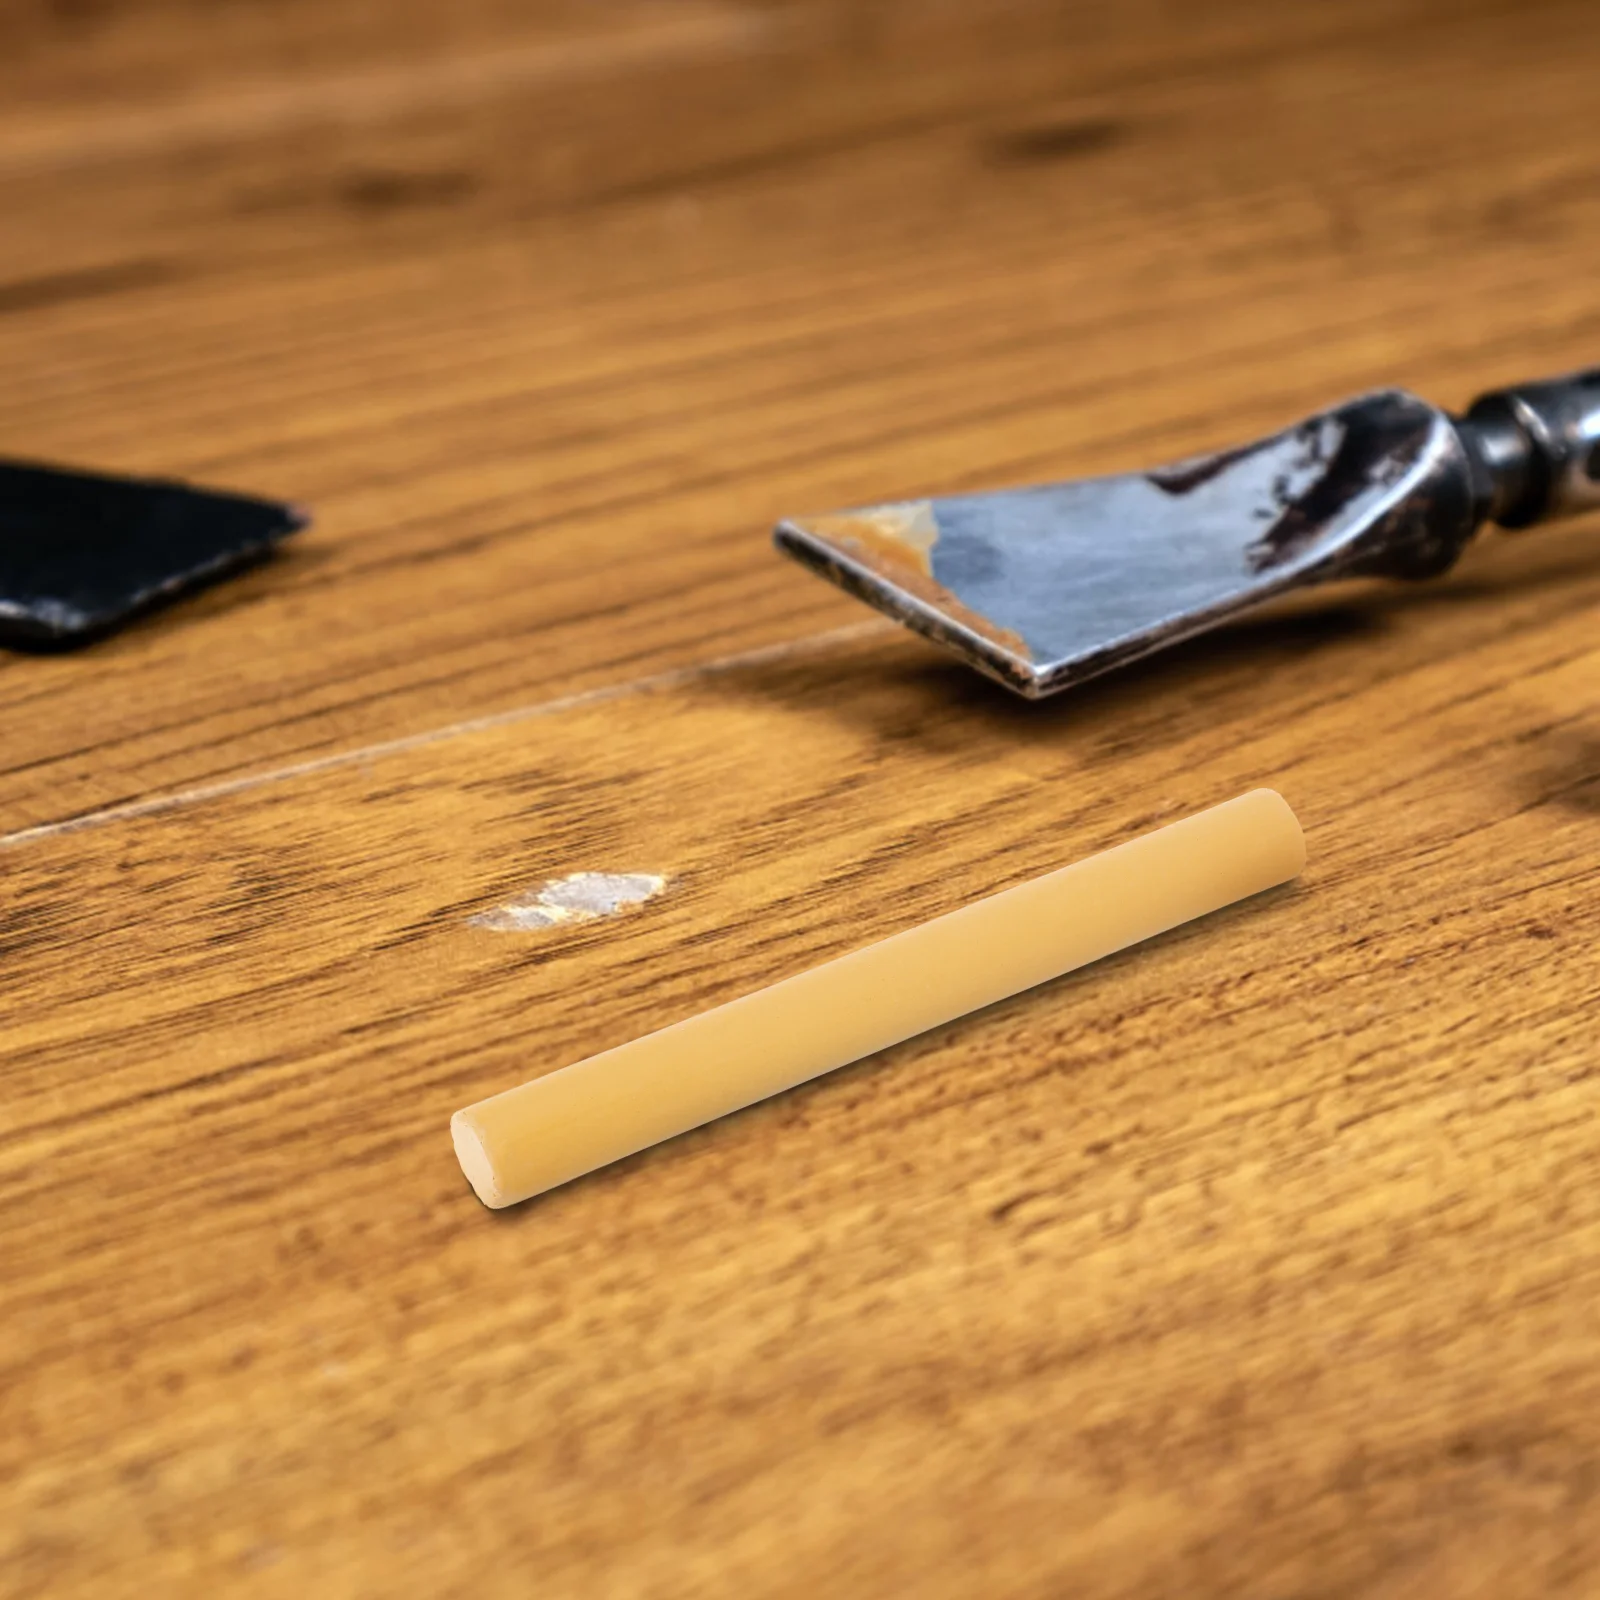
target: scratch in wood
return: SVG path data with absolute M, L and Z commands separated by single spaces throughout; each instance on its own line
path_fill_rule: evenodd
M 582 872 L 548 881 L 538 889 L 498 909 L 470 918 L 471 925 L 501 932 L 524 932 L 603 919 L 636 907 L 662 893 L 670 880 L 660 875 Z
M 184 790 L 162 794 L 32 826 L 0 836 L 0 851 L 68 833 L 155 815 L 249 791 L 270 784 L 306 777 L 425 748 L 442 742 L 605 703 L 634 695 L 667 691 L 731 671 L 770 664 L 895 631 L 896 625 L 884 619 L 875 619 L 747 650 L 619 683 L 609 684 L 412 734 Z

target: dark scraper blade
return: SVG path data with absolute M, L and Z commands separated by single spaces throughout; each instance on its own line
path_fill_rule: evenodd
M 0 644 L 31 649 L 67 648 L 110 631 L 134 615 L 262 559 L 281 540 L 306 524 L 306 516 L 292 507 L 241 495 L 193 488 L 175 482 L 111 477 L 24 463 L 0 462 Z

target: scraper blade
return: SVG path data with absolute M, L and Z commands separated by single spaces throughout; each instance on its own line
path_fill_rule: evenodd
M 1488 516 L 1512 527 L 1600 504 L 1600 370 L 1486 396 L 1460 420 L 1404 391 L 1386 390 L 1353 399 L 1252 444 L 1156 470 L 1013 490 L 888 505 L 782 522 L 774 538 L 783 551 L 1029 698 L 1046 696 L 1201 632 L 1299 586 L 1356 576 L 1428 577 L 1446 571 Z

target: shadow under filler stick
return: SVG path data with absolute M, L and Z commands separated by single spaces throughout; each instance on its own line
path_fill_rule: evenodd
M 774 985 L 456 1112 L 451 1131 L 462 1169 L 485 1206 L 503 1208 L 1297 876 L 1305 864 L 1304 836 L 1290 807 L 1274 790 L 1260 789 L 1064 868 L 989 897 Z

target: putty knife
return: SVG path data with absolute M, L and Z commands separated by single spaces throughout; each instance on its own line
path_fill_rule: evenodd
M 890 505 L 784 521 L 775 532 L 778 547 L 825 577 L 935 641 L 1026 697 L 1041 698 L 1196 635 L 1292 589 L 1350 577 L 1428 578 L 1447 571 L 1485 521 L 1514 529 L 1600 507 L 1600 368 L 1486 394 L 1458 418 L 1403 390 L 1383 390 L 1347 401 L 1259 442 L 1144 473 Z

